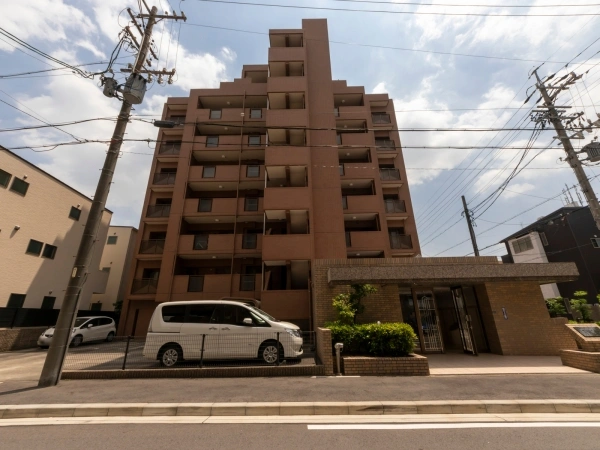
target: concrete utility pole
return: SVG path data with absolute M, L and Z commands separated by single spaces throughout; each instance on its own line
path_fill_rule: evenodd
M 597 227 L 600 231 L 600 205 L 589 180 L 585 172 L 564 126 L 559 113 L 554 103 L 554 98 L 563 90 L 567 89 L 569 85 L 574 83 L 580 77 L 573 73 L 569 74 L 567 78 L 561 85 L 548 87 L 541 81 L 536 69 L 534 72 L 537 80 L 536 86 L 540 92 L 547 108 L 547 119 L 551 122 L 555 129 L 567 155 L 567 161 L 574 171 L 581 190 L 585 196 Z M 552 96 L 548 92 L 548 88 L 555 91 Z
M 132 107 L 132 103 L 124 99 L 117 121 L 95 193 L 71 275 L 60 311 L 51 344 L 49 348 L 39 381 L 38 387 L 47 387 L 57 385 L 60 379 L 68 347 L 70 343 L 74 322 L 76 318 L 79 304 L 79 296 L 85 282 L 89 267 L 97 232 L 99 228 L 113 177 L 120 150 Z M 148 18 L 135 64 L 132 70 L 133 74 L 148 73 L 144 68 L 151 43 L 152 31 L 157 18 L 168 19 L 185 19 L 185 15 L 158 15 L 156 7 L 149 8 L 143 1 L 150 14 L 138 14 L 137 18 Z
M 464 209 L 464 214 L 467 222 L 475 256 L 480 256 L 473 227 L 471 213 L 468 209 L 466 201 L 465 196 L 461 196 Z

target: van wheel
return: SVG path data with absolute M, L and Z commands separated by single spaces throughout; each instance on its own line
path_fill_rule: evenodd
M 267 364 L 271 365 L 276 363 L 279 359 L 280 362 L 283 361 L 284 354 L 283 347 L 275 341 L 267 341 L 260 346 L 258 358 Z
M 78 335 L 74 337 L 71 342 L 72 347 L 78 347 L 83 341 L 83 337 L 80 335 Z
M 175 345 L 169 345 L 162 348 L 159 353 L 159 358 L 158 358 L 160 362 L 163 367 L 172 367 L 176 364 L 183 359 L 183 356 L 181 348 Z
M 114 332 L 111 331 L 107 336 L 106 341 L 107 342 L 111 342 L 113 341 L 115 336 Z

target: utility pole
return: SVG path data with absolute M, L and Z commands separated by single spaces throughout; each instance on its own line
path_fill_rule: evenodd
M 145 80 L 142 80 L 144 89 L 138 102 L 124 95 L 121 107 L 90 210 L 83 234 L 57 321 L 52 341 L 48 351 L 38 384 L 39 388 L 57 385 L 60 379 L 79 305 L 79 296 L 86 279 L 98 229 L 101 224 L 102 217 L 110 188 L 123 139 L 132 108 L 132 102 L 141 103 L 145 89 Z M 131 81 L 142 73 L 154 73 L 144 69 L 152 39 L 152 30 L 158 19 L 186 19 L 185 15 L 159 15 L 155 6 L 150 9 L 144 0 L 142 0 L 149 14 L 138 14 L 136 18 L 147 19 L 141 43 L 138 47 L 138 53 L 135 64 L 132 69 Z M 134 22 L 137 28 L 141 30 L 134 17 Z M 112 96 L 117 96 L 111 91 Z
M 464 209 L 464 215 L 467 221 L 467 222 L 475 256 L 480 256 L 473 227 L 471 212 L 468 209 L 466 200 L 465 196 L 461 196 Z
M 578 157 L 565 127 L 562 122 L 561 116 L 554 103 L 554 100 L 560 92 L 566 89 L 577 80 L 582 77 L 571 73 L 565 77 L 566 79 L 562 84 L 548 87 L 541 81 L 536 69 L 534 72 L 537 80 L 536 86 L 540 92 L 544 101 L 546 110 L 544 118 L 551 122 L 555 129 L 567 155 L 567 161 L 574 171 L 581 190 L 586 198 L 592 215 L 598 229 L 600 229 L 600 205 L 589 180 L 583 168 L 581 161 Z M 580 131 L 571 137 L 583 138 L 583 133 Z M 548 91 L 548 89 L 554 90 L 551 96 Z M 573 117 L 570 121 L 574 120 Z

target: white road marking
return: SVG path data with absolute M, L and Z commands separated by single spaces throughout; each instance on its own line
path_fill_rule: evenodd
M 563 427 L 600 427 L 600 422 L 526 422 L 524 423 L 492 422 L 486 423 L 433 423 L 411 424 L 346 424 L 324 425 L 307 425 L 308 430 L 412 430 L 435 429 L 460 429 L 483 428 L 540 428 Z

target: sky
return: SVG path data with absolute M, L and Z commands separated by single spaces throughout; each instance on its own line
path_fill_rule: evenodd
M 328 18 L 333 79 L 347 79 L 349 85 L 364 85 L 367 93 L 387 92 L 393 98 L 404 154 L 423 256 L 463 256 L 473 252 L 460 198 L 464 195 L 475 218 L 475 230 L 482 255 L 500 256 L 507 251 L 497 242 L 566 203 L 562 190 L 577 183 L 572 170 L 560 159 L 564 153 L 553 139 L 554 130 L 538 132 L 530 150 L 497 147 L 525 147 L 534 134 L 530 115 L 538 96 L 523 104 L 535 86 L 530 72 L 541 64 L 540 76 L 574 71 L 585 76 L 558 97 L 557 104 L 573 107 L 568 112 L 584 112 L 586 120 L 596 121 L 600 81 L 600 7 L 576 7 L 591 1 L 532 0 L 434 0 L 432 6 L 406 0 L 370 2 L 323 0 L 246 0 L 251 3 L 322 8 L 318 9 L 268 7 L 200 0 L 146 0 L 163 11 L 184 11 L 188 22 L 163 21 L 155 26 L 154 40 L 161 61 L 154 67 L 177 69 L 173 85 L 153 83 L 127 129 L 127 138 L 156 139 L 157 129 L 149 122 L 160 115 L 167 96 L 187 96 L 191 88 L 217 88 L 220 83 L 240 76 L 243 64 L 267 64 L 268 29 L 301 28 L 302 18 Z M 115 123 L 110 120 L 96 120 L 77 125 L 8 132 L 9 128 L 100 118 L 115 119 L 121 102 L 103 96 L 98 75 L 89 80 L 65 69 L 7 78 L 1 76 L 57 68 L 57 64 L 33 53 L 0 35 L 0 145 L 10 148 L 110 138 Z M 137 0 L 19 0 L 0 15 L 0 27 L 49 55 L 73 65 L 108 61 L 129 18 L 125 8 L 140 11 Z M 106 206 L 114 212 L 112 224 L 138 226 L 154 148 L 150 142 L 125 142 Z M 101 142 L 52 148 L 22 149 L 15 152 L 85 194 L 93 196 L 107 148 Z M 480 204 L 504 182 L 521 159 L 526 168 L 513 179 L 493 204 Z M 477 128 L 527 128 L 522 131 L 409 131 L 418 128 L 470 129 Z M 585 167 L 595 192 L 600 192 L 600 167 Z M 132 54 L 122 50 L 116 64 L 134 63 Z M 591 141 L 596 131 L 573 143 L 579 148 Z M 102 71 L 107 64 L 85 66 L 87 71 Z M 113 65 L 118 79 L 125 79 L 118 69 L 126 66 Z M 575 201 L 582 193 L 570 190 Z M 471 149 L 452 149 L 447 147 L 475 147 Z

